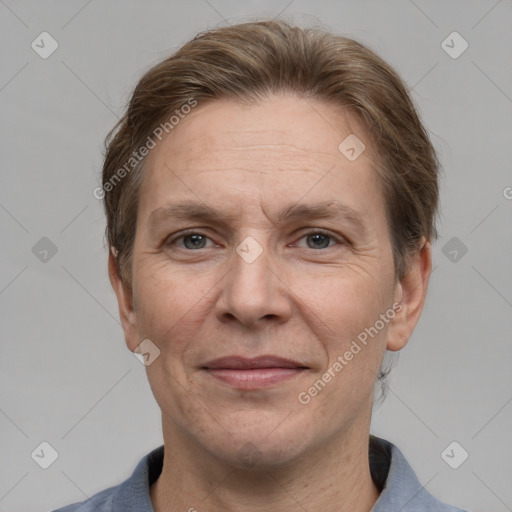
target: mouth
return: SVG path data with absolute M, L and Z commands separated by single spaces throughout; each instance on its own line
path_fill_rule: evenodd
M 207 372 L 213 378 L 237 389 L 241 389 L 246 390 L 267 388 L 286 381 L 303 373 L 309 369 L 308 367 L 299 362 L 274 356 L 262 356 L 254 358 L 246 358 L 238 356 L 230 356 L 213 360 L 204 365 L 201 369 Z

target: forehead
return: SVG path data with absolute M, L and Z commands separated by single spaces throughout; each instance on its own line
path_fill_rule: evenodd
M 290 96 L 274 96 L 253 105 L 244 105 L 227 100 L 215 100 L 196 107 L 150 152 L 146 164 L 146 171 L 140 196 L 140 213 L 150 215 L 155 209 L 163 207 L 175 199 L 191 199 L 232 211 L 234 216 L 240 215 L 258 201 L 267 212 L 282 211 L 282 205 L 304 200 L 311 205 L 316 201 L 337 200 L 364 216 L 369 214 L 368 207 L 374 206 L 374 213 L 382 213 L 384 207 L 378 176 L 373 167 L 375 160 L 371 143 L 364 128 L 357 118 L 348 111 L 321 101 Z M 357 141 L 364 143 L 364 151 L 355 159 L 347 158 L 347 139 L 356 152 L 362 151 Z
M 362 140 L 368 139 L 366 131 L 356 116 L 346 109 L 315 99 L 284 95 L 270 97 L 253 104 L 244 104 L 225 99 L 219 99 L 200 104 L 179 122 L 160 145 L 160 149 L 150 154 L 150 161 L 157 154 L 164 153 L 171 145 L 173 156 L 186 155 L 188 160 L 216 151 L 228 148 L 241 150 L 237 156 L 243 157 L 249 151 L 270 151 L 274 145 L 275 151 L 287 152 L 286 158 L 308 160 L 337 161 L 342 155 L 338 150 L 339 145 L 348 135 L 355 134 Z M 369 156 L 369 150 L 365 156 Z

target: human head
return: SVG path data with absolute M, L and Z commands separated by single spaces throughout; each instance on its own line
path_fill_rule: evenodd
M 172 425 L 228 460 L 230 447 L 254 439 L 270 461 L 274 457 L 292 457 L 339 431 L 366 422 L 373 383 L 385 349 L 399 350 L 407 340 L 421 312 L 430 265 L 429 243 L 434 233 L 433 217 L 437 195 L 435 154 L 401 82 L 386 64 L 363 46 L 346 39 L 273 21 L 235 26 L 200 35 L 142 78 L 135 90 L 126 115 L 109 144 L 104 167 L 104 185 L 116 174 L 121 178 L 105 195 L 110 247 L 110 276 L 117 294 L 127 343 L 132 351 L 145 338 L 153 340 L 163 355 L 147 368 L 150 383 L 170 430 Z M 205 364 L 216 355 L 276 353 L 305 362 L 309 375 L 324 376 L 334 365 L 337 351 L 348 352 L 351 340 L 380 320 L 381 325 L 374 340 L 345 370 L 341 377 L 307 410 L 298 408 L 280 430 L 279 437 L 304 425 L 311 430 L 292 447 L 260 437 L 262 431 L 275 425 L 283 404 L 271 401 L 263 408 L 233 408 L 235 396 L 208 381 Z M 343 245 L 344 252 L 330 252 L 321 265 L 318 254 L 301 252 L 287 261 L 283 238 L 291 238 L 289 221 L 277 222 L 279 211 L 291 201 L 302 202 L 301 189 L 312 200 L 343 198 L 362 213 L 363 223 L 349 222 L 352 241 Z M 194 197 L 206 206 L 215 206 L 217 218 L 204 221 L 219 243 L 219 251 L 190 254 L 170 248 L 171 220 L 165 209 L 167 201 L 179 204 Z M 234 250 L 248 231 L 263 245 L 260 259 L 244 262 Z M 367 146 L 353 161 L 337 147 L 350 133 Z M 390 314 L 394 299 L 405 303 L 399 321 Z M 217 429 L 222 413 L 228 417 L 233 430 Z M 135 168 L 121 177 L 118 172 L 133 157 Z M 311 424 L 317 413 L 326 418 L 324 426 Z M 235 397 L 252 405 L 250 392 Z M 335 400 L 337 391 L 345 398 L 345 409 Z

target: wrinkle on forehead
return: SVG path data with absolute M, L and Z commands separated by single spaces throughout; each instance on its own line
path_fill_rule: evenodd
M 290 140 L 290 131 L 299 138 L 305 150 L 315 150 L 315 137 L 310 138 L 312 132 L 323 131 L 325 136 L 333 140 L 335 146 L 352 132 L 361 134 L 365 131 L 364 126 L 355 113 L 339 105 L 334 105 L 320 99 L 311 99 L 307 101 L 294 95 L 287 95 L 283 97 L 273 95 L 254 104 L 245 107 L 230 99 L 218 99 L 200 106 L 185 118 L 176 130 L 167 136 L 175 139 L 179 148 L 187 137 L 183 132 L 187 131 L 187 125 L 194 124 L 194 129 L 203 147 L 216 146 L 236 139 L 238 145 L 254 146 L 258 144 L 268 145 L 281 144 L 286 145 Z
M 265 152 L 296 154 L 302 158 L 305 156 L 309 158 L 316 155 L 332 159 L 339 156 L 332 152 L 337 150 L 337 145 L 333 143 L 331 151 L 322 151 L 315 147 L 305 147 L 301 145 L 286 143 L 263 143 L 255 141 L 251 143 L 242 143 L 238 140 L 229 141 L 219 140 L 213 147 L 206 144 L 197 145 L 196 143 L 182 145 L 178 148 L 174 147 L 172 153 L 174 157 L 183 155 L 187 155 L 187 160 L 195 155 L 208 154 L 206 155 L 217 154 L 229 154 L 230 150 L 235 153 L 254 152 L 256 153 Z M 164 149 L 164 153 L 169 152 Z
M 307 150 L 289 145 L 255 145 L 253 146 L 228 146 L 214 150 L 206 149 L 200 149 L 177 153 L 173 153 L 175 158 L 186 154 L 185 158 L 180 158 L 183 171 L 178 172 L 193 172 L 197 174 L 212 171 L 233 171 L 244 170 L 261 174 L 262 170 L 265 174 L 275 171 L 308 172 L 316 174 L 324 174 L 336 164 L 346 164 L 341 158 L 328 152 Z

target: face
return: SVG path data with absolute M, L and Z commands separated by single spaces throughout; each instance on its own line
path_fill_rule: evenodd
M 178 433 L 191 445 L 232 464 L 242 464 L 247 456 L 254 465 L 283 464 L 369 426 L 375 381 L 386 347 L 394 351 L 405 344 L 421 310 L 425 289 L 407 294 L 408 281 L 396 282 L 384 202 L 369 138 L 357 119 L 322 102 L 285 96 L 271 97 L 251 107 L 220 99 L 197 107 L 149 155 L 140 198 L 133 257 L 133 290 L 124 289 L 111 263 L 111 278 L 117 293 L 127 344 L 132 351 L 147 338 L 161 353 L 146 369 L 151 387 L 162 412 L 164 431 Z M 355 134 L 367 147 L 358 158 L 350 160 L 337 148 L 349 134 Z M 430 254 L 423 255 L 416 274 L 415 290 L 425 273 Z

